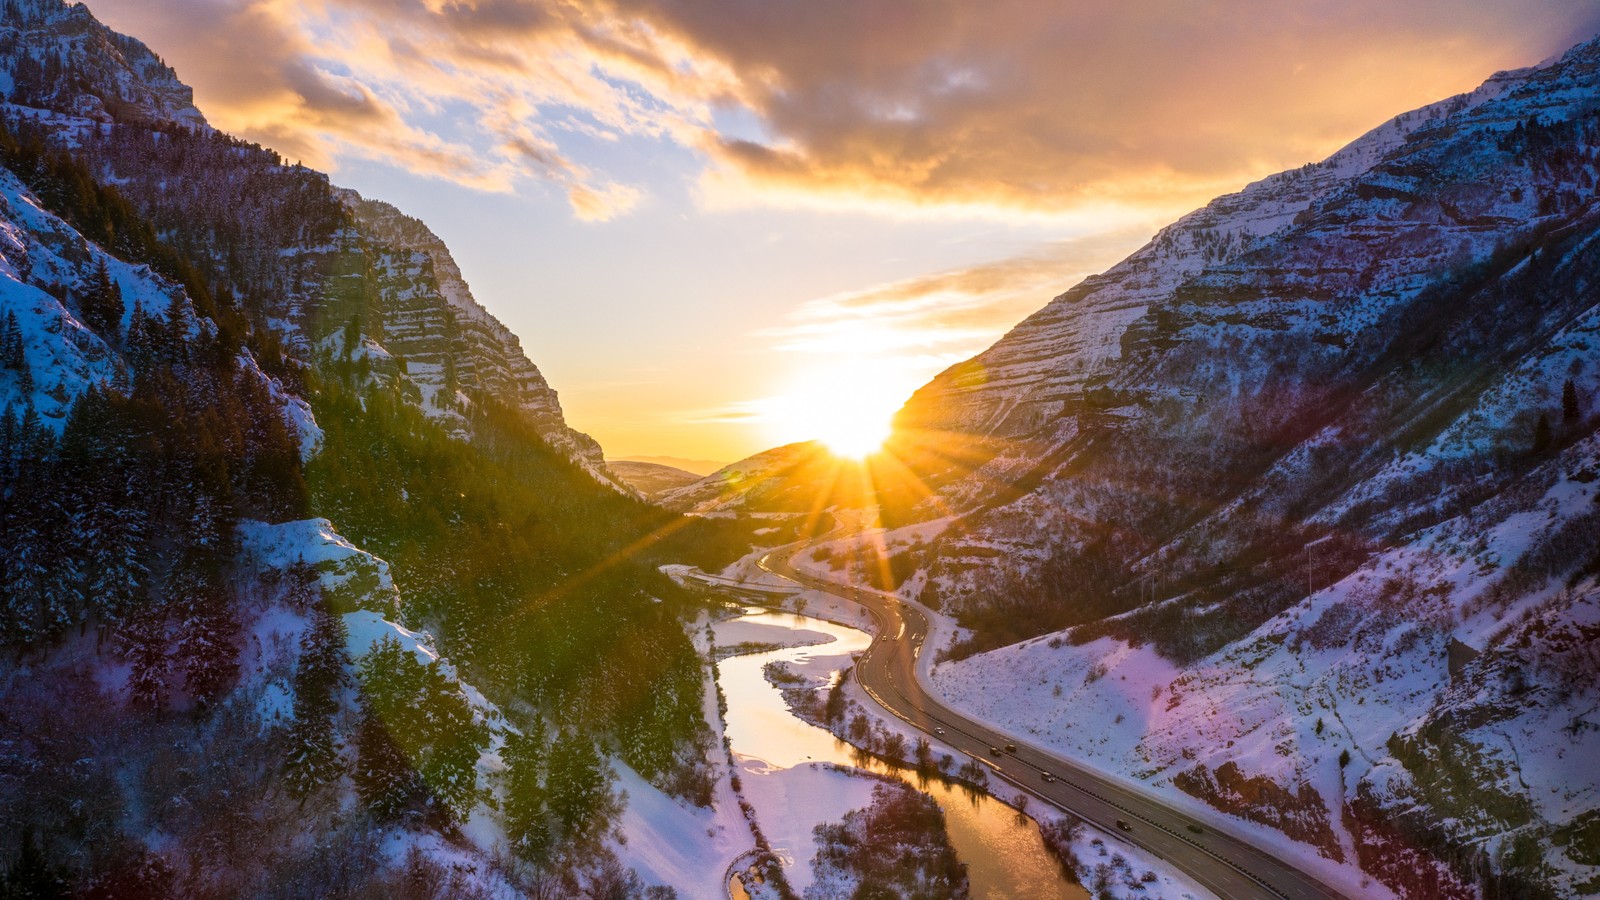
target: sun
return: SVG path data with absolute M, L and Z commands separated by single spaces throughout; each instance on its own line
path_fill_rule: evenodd
M 772 437 L 784 443 L 815 439 L 837 456 L 860 460 L 879 451 L 890 435 L 892 417 L 905 400 L 907 392 L 900 380 L 883 378 L 880 373 L 864 366 L 840 365 L 809 372 L 797 379 L 788 392 L 767 400 L 764 418 L 772 425 Z
M 891 433 L 888 415 L 876 410 L 848 407 L 836 411 L 832 417 L 819 423 L 819 430 L 816 438 L 837 456 L 855 459 L 862 459 L 880 450 Z

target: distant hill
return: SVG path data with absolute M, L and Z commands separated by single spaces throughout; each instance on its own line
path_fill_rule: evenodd
M 777 447 L 730 464 L 686 486 L 668 491 L 653 500 L 670 509 L 697 514 L 717 512 L 774 513 L 803 513 L 831 508 L 862 509 L 874 505 L 875 497 L 863 492 L 873 481 L 871 471 L 858 462 L 837 457 L 816 441 L 805 441 Z
M 683 458 L 672 456 L 628 456 L 618 458 L 609 462 L 629 462 L 644 463 L 669 467 L 683 470 L 692 473 L 698 477 L 708 475 L 726 466 L 727 462 Z
M 685 469 L 663 464 L 630 460 L 607 461 L 610 471 L 627 484 L 652 499 L 662 493 L 686 486 L 699 480 L 701 476 Z

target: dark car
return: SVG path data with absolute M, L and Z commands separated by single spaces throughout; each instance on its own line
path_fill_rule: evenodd
M 990 754 L 995 757 L 999 757 L 1002 755 L 1002 751 L 998 747 L 990 746 L 989 749 Z
M 1017 751 L 1017 746 L 1013 743 L 1007 743 L 1004 748 L 1007 752 L 1014 753 Z
M 1041 776 L 1042 780 L 1048 783 L 1053 783 L 1056 779 L 1054 775 L 1047 771 L 1042 771 Z
M 1125 832 L 1132 832 L 1132 826 L 1125 820 L 1118 819 L 1115 824 L 1117 828 Z
M 1204 833 L 1204 829 L 1199 825 L 1191 823 L 1186 825 L 1187 830 L 1198 835 Z

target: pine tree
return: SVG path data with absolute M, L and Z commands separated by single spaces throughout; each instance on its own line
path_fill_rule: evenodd
M 433 799 L 456 821 L 465 821 L 480 798 L 477 764 L 482 750 L 488 743 L 488 730 L 475 720 L 474 712 L 455 683 L 441 672 L 437 662 L 426 667 L 426 685 L 420 699 L 424 720 L 423 734 L 428 745 L 422 754 L 418 769 Z
M 0 546 L 7 550 L 0 554 L 0 634 L 6 634 L 22 645 L 49 638 L 68 625 L 78 610 L 72 601 L 76 587 L 61 582 L 77 573 L 77 561 L 71 547 L 62 504 L 61 485 L 50 477 L 55 448 L 53 434 L 42 424 L 36 411 L 30 403 L 11 432 L 7 448 L 7 468 L 0 514 Z M 13 418 L 6 416 L 8 427 Z
M 347 322 L 343 334 L 343 357 L 348 360 L 360 345 L 362 332 L 360 315 L 355 315 Z
M 98 334 L 114 337 L 118 335 L 125 307 L 120 287 L 110 277 L 104 257 L 101 257 L 82 289 L 79 303 L 86 324 Z
M 340 774 L 338 749 L 332 718 L 310 710 L 297 694 L 294 706 L 294 719 L 289 731 L 285 761 L 286 767 L 285 782 L 292 794 L 303 799 L 336 780 Z
M 230 608 L 228 593 L 206 563 L 190 559 L 185 561 L 174 575 L 171 598 L 180 615 L 177 633 L 177 652 L 190 694 L 203 706 L 207 706 L 221 695 L 232 682 L 238 671 L 238 650 L 235 646 L 239 625 Z
M 285 601 L 292 610 L 304 613 L 313 610 L 322 600 L 321 581 L 316 569 L 302 559 L 291 564 L 286 568 L 285 577 L 287 584 Z
M 43 425 L 36 409 L 29 398 L 24 397 L 25 405 L 18 431 L 18 446 L 21 459 L 31 467 L 38 468 L 43 461 L 45 454 L 49 448 L 49 434 Z M 31 378 L 27 381 L 31 390 Z
M 537 720 L 525 734 L 508 733 L 502 752 L 502 758 L 506 765 L 504 814 L 507 836 L 514 852 L 520 857 L 537 865 L 546 862 L 552 843 L 551 821 L 543 775 L 545 753 L 543 722 Z
M 394 821 L 418 803 L 421 793 L 420 783 L 413 769 L 381 719 L 368 706 L 363 712 L 356 734 L 356 762 L 353 778 L 359 797 L 372 815 L 381 821 Z
M 1545 452 L 1551 445 L 1553 439 L 1552 428 L 1548 416 L 1541 413 L 1535 425 L 1532 438 L 1532 451 L 1536 454 Z
M 1562 393 L 1562 401 L 1563 421 L 1566 426 L 1571 427 L 1577 423 L 1581 415 L 1581 411 L 1575 384 L 1573 380 L 1569 378 L 1564 383 Z
M 152 608 L 138 610 L 124 619 L 119 635 L 124 655 L 132 664 L 128 683 L 130 698 L 136 705 L 152 708 L 159 712 L 164 706 L 166 695 L 166 681 L 170 668 L 167 650 L 166 622 L 160 612 Z
M 160 327 L 163 348 L 167 357 L 175 363 L 184 364 L 189 361 L 188 348 L 189 326 L 188 301 L 181 292 L 174 291 L 171 296 L 166 316 Z
M 317 701 L 303 699 L 300 692 L 294 695 L 294 720 L 288 736 L 288 751 L 285 755 L 286 772 L 283 779 L 293 795 L 305 799 L 339 777 L 339 746 L 333 731 L 333 718 L 315 708 Z
M 548 784 L 549 805 L 563 839 L 571 839 L 580 827 L 587 825 L 609 802 L 610 774 L 591 740 L 575 733 L 563 733 L 556 741 L 550 752 Z
M 65 900 L 73 895 L 62 873 L 52 866 L 39 846 L 33 830 L 28 827 L 22 836 L 20 850 L 16 861 L 0 872 L 0 897 L 33 900 Z
M 110 502 L 101 507 L 89 507 L 104 519 L 95 543 L 89 546 L 89 577 L 87 589 L 91 605 L 104 622 L 114 620 L 132 605 L 145 585 L 148 573 L 144 560 L 148 551 L 149 533 L 147 512 L 140 496 L 138 479 L 130 478 L 114 486 L 116 490 Z
M 472 708 L 453 680 L 444 674 L 437 660 L 422 665 L 411 651 L 405 649 L 391 636 L 375 644 L 361 660 L 359 677 L 369 707 L 412 763 L 439 809 L 456 819 L 464 819 L 480 797 L 477 781 L 477 761 L 489 738 L 487 727 L 475 720 Z
M 156 325 L 144 310 L 140 301 L 136 299 L 127 332 L 125 345 L 130 362 L 137 368 L 144 368 L 157 356 L 160 342 Z
M 343 619 L 323 608 L 312 609 L 310 625 L 302 639 L 299 671 L 307 689 L 327 699 L 330 710 L 332 703 L 331 696 L 344 679 L 345 664 L 348 660 L 347 640 L 348 631 Z
M 8 310 L 3 324 L 0 328 L 0 364 L 14 371 L 20 371 L 25 364 L 25 354 L 20 325 L 14 310 Z
M 104 624 L 114 621 L 132 602 L 145 583 L 148 527 L 148 481 L 127 448 L 138 442 L 122 398 L 92 386 L 76 401 L 61 435 L 56 481 L 70 487 L 69 516 L 72 545 L 83 549 L 72 558 L 82 563 L 81 593 L 89 599 L 88 610 Z
M 343 620 L 319 608 L 313 611 L 310 625 L 302 638 L 300 658 L 295 680 L 294 721 L 290 729 L 287 756 L 287 780 L 291 790 L 302 799 L 338 778 L 340 772 L 337 743 L 334 732 L 334 717 L 337 711 L 335 694 L 344 672 L 346 631 Z
M 20 460 L 19 449 L 20 420 L 13 403 L 8 402 L 4 411 L 0 416 L 0 500 L 5 500 L 12 496 L 17 487 L 16 472 Z

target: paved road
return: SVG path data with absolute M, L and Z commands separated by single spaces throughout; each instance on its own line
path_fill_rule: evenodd
M 992 788 L 1005 781 L 1166 860 L 1204 887 L 1225 898 L 1289 898 L 1295 900 L 1342 898 L 1343 894 L 1211 818 L 1201 822 L 1156 795 L 1107 776 L 1080 761 L 1068 759 L 974 721 L 944 705 L 926 689 L 916 674 L 916 662 L 930 627 L 921 610 L 887 595 L 811 575 L 792 565 L 798 551 L 792 545 L 769 554 L 759 564 L 765 570 L 803 586 L 854 601 L 869 610 L 878 622 L 878 638 L 855 664 L 856 677 L 865 690 L 890 713 L 989 766 Z

